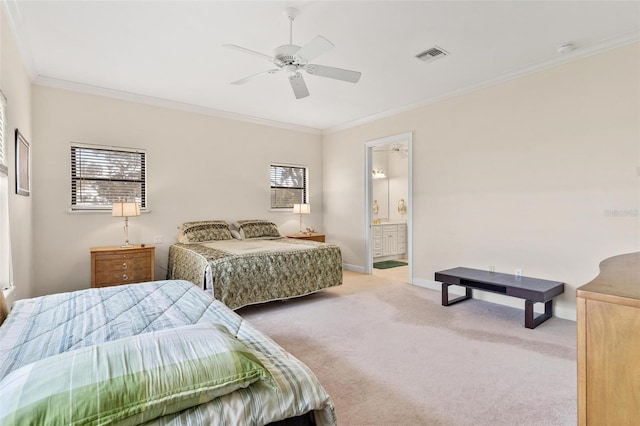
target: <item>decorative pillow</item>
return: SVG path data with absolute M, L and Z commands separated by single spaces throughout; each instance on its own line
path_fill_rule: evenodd
M 242 239 L 242 237 L 238 231 L 233 229 L 231 229 L 230 232 L 233 238 L 236 239 Z
M 264 220 L 245 220 L 241 221 L 238 221 L 234 224 L 237 228 L 240 234 L 243 239 L 270 237 L 281 237 L 281 236 L 276 225 L 272 222 Z
M 7 375 L 0 383 L 0 424 L 121 424 L 137 424 L 207 402 L 262 379 L 272 382 L 271 375 L 261 362 L 239 341 L 228 333 L 224 326 L 216 324 L 197 324 L 144 334 L 86 347 L 52 356 L 24 366 Z
M 179 241 L 183 243 L 191 243 L 211 241 L 222 240 L 229 240 L 233 238 L 229 230 L 228 223 L 225 221 L 215 221 L 204 221 L 186 222 L 178 227 L 182 232 L 182 236 L 180 236 Z

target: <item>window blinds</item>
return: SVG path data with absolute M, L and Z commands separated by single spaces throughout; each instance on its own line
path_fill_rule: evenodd
M 271 189 L 271 209 L 289 208 L 293 208 L 293 204 L 300 203 L 307 203 L 307 171 L 306 167 L 298 166 L 289 166 L 272 164 L 270 173 Z
M 9 183 L 7 161 L 7 153 L 6 116 L 6 99 L 0 90 L 0 291 L 13 287 L 12 270 L 9 217 L 9 208 L 8 204 L 9 198 Z
M 81 145 L 71 145 L 71 206 L 73 210 L 88 209 L 110 209 L 113 201 L 134 201 L 140 204 L 141 209 L 146 209 L 146 155 L 144 151 L 140 150 L 100 147 L 89 147 Z
M 6 143 L 5 115 L 6 99 L 0 91 L 0 172 L 8 175 L 8 169 L 6 155 L 7 148 Z

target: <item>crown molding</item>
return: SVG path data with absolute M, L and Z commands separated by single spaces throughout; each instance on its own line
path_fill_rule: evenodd
M 577 60 L 640 41 L 640 32 L 626 33 L 585 46 L 581 46 L 568 53 L 545 58 L 528 65 L 511 70 L 496 77 L 450 92 L 397 108 L 374 114 L 341 124 L 323 129 L 315 128 L 214 109 L 206 107 L 158 98 L 63 80 L 39 75 L 35 62 L 21 24 L 22 20 L 17 0 L 0 0 L 10 25 L 27 72 L 33 84 L 78 92 L 173 109 L 205 115 L 241 121 L 249 123 L 313 134 L 331 134 L 419 108 L 446 99 L 501 83 Z
M 591 45 L 577 48 L 573 51 L 558 56 L 548 57 L 525 66 L 519 67 L 495 77 L 451 92 L 397 108 L 368 116 L 336 126 L 324 129 L 322 133 L 327 134 L 335 133 L 409 111 L 453 97 L 505 82 L 511 80 L 578 60 L 633 43 L 640 42 L 640 32 L 631 32 L 597 42 Z
M 305 126 L 271 120 L 235 113 L 184 103 L 101 87 L 73 82 L 40 75 L 35 64 L 23 26 L 18 1 L 12 0 L 0 0 L 14 35 L 18 49 L 31 82 L 37 85 L 74 91 L 89 94 L 173 109 L 205 115 L 241 121 L 256 124 L 313 134 L 322 134 L 322 130 Z
M 262 125 L 312 134 L 322 134 L 322 130 L 314 128 L 288 123 L 214 109 L 202 106 L 174 101 L 166 99 L 122 91 L 91 85 L 79 83 L 43 76 L 39 76 L 32 80 L 33 84 L 45 87 L 55 88 L 127 101 L 189 112 L 204 115 Z
M 19 53 L 22 59 L 28 75 L 32 82 L 38 74 L 37 69 L 25 34 L 23 30 L 21 14 L 20 14 L 17 1 L 11 0 L 0 0 L 11 28 L 13 34 L 15 38 Z

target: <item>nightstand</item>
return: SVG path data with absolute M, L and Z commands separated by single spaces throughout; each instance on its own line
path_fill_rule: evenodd
M 95 247 L 90 249 L 91 253 L 91 288 L 128 284 L 149 281 L 154 281 L 154 270 L 155 246 L 144 246 L 136 245 L 130 248 L 124 248 L 116 246 L 110 247 Z
M 294 234 L 286 235 L 287 238 L 291 238 L 298 239 L 315 241 L 320 242 L 325 242 L 325 236 L 324 234 L 316 233 L 302 233 L 304 234 L 296 233 L 298 234 Z

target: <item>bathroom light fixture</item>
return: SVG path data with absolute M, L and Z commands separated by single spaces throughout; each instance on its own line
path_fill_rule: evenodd
M 125 243 L 119 247 L 126 248 L 130 248 L 134 246 L 129 243 L 128 234 L 128 218 L 131 217 L 140 215 L 140 208 L 138 203 L 134 202 L 114 202 L 112 206 L 112 217 L 125 217 L 125 224 L 124 229 Z
M 386 178 L 386 176 L 383 170 L 384 169 L 373 169 L 372 171 L 372 175 L 373 179 L 381 179 Z
M 299 214 L 299 233 L 303 235 L 302 224 L 302 215 L 305 214 L 310 214 L 311 212 L 310 204 L 294 204 L 293 207 L 293 213 L 295 214 Z

